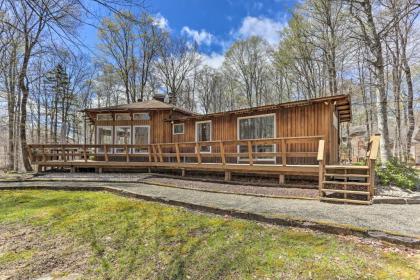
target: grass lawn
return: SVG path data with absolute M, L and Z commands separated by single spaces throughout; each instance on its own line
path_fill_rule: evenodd
M 11 276 L 18 279 L 24 279 L 49 275 L 55 277 L 68 275 L 85 279 L 273 279 L 420 279 L 420 256 L 415 252 L 408 253 L 396 247 L 351 237 L 342 237 L 305 230 L 265 225 L 254 222 L 193 212 L 182 208 L 124 198 L 108 193 L 92 192 L 38 191 L 0 191 L 0 280 Z

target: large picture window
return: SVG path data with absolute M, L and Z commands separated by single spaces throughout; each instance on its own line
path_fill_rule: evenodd
M 211 141 L 211 121 L 203 121 L 201 122 L 196 122 L 196 142 Z M 203 145 L 202 145 L 200 149 L 201 152 L 211 152 L 211 146 Z
M 133 139 L 133 144 L 136 145 L 146 145 L 150 144 L 150 126 L 134 126 L 133 129 L 134 138 Z M 148 147 L 142 147 L 140 148 L 136 148 L 134 149 L 134 153 L 147 153 L 148 151 Z
M 104 126 L 100 127 L 97 127 L 97 144 L 101 145 L 108 144 L 112 144 L 113 132 L 112 126 Z M 98 152 L 103 153 L 104 151 L 104 149 L 99 147 Z
M 131 143 L 131 127 L 129 126 L 117 126 L 115 129 L 115 144 L 122 145 L 130 145 Z M 121 148 L 115 148 L 115 153 L 122 153 L 126 150 L 123 147 Z
M 264 115 L 238 118 L 238 136 L 239 140 L 265 139 L 270 138 L 275 138 L 275 114 L 271 114 L 269 115 Z M 252 148 L 253 152 L 275 152 L 275 145 L 253 145 Z M 268 161 L 275 161 L 275 156 L 273 157 L 256 157 L 255 160 Z M 247 145 L 239 145 L 238 149 L 240 153 L 247 153 L 248 149 Z M 250 159 L 247 157 L 239 157 L 239 161 L 246 161 Z

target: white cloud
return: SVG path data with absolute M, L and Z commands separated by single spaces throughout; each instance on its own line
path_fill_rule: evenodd
M 200 31 L 195 30 L 188 27 L 189 26 L 184 26 L 181 30 L 181 34 L 185 35 L 191 38 L 199 45 L 204 44 L 209 46 L 210 45 L 214 42 L 215 36 L 203 29 Z
M 200 54 L 201 59 L 204 65 L 206 65 L 215 69 L 217 69 L 221 67 L 225 59 L 224 54 L 220 54 L 215 52 L 210 53 L 212 54 Z
M 165 30 L 169 31 L 170 29 L 169 27 L 169 23 L 167 19 L 159 13 L 154 16 L 154 24 L 163 30 Z
M 243 38 L 247 38 L 253 36 L 257 36 L 261 37 L 266 40 L 272 45 L 278 44 L 280 37 L 280 31 L 285 27 L 286 23 L 277 22 L 269 18 L 263 17 L 256 17 L 248 16 L 243 19 L 242 24 L 237 33 L 238 33 L 239 37 Z

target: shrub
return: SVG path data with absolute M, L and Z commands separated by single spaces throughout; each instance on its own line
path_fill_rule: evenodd
M 381 185 L 394 185 L 406 189 L 415 190 L 416 187 L 420 182 L 419 176 L 414 168 L 402 162 L 395 158 L 393 158 L 385 163 L 385 166 L 378 164 L 375 169 L 380 181 Z

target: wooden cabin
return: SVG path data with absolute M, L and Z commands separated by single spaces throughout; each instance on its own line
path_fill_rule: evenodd
M 87 109 L 85 111 L 89 119 L 95 128 L 95 144 L 130 144 L 139 145 L 144 144 L 198 142 L 228 140 L 273 139 L 271 138 L 316 136 L 323 137 L 326 143 L 326 157 L 327 163 L 332 164 L 339 163 L 339 123 L 351 120 L 350 98 L 346 95 L 328 97 L 263 106 L 252 108 L 203 115 L 190 112 L 164 102 L 160 99 L 103 108 Z M 251 148 L 256 152 L 276 152 L 276 145 L 255 145 Z M 318 143 L 316 142 L 311 145 L 301 145 L 294 147 L 293 152 L 308 152 L 316 150 Z M 202 153 L 220 152 L 218 146 L 212 152 L 212 147 L 204 145 L 200 148 Z M 244 151 L 248 148 L 242 145 L 237 146 L 233 145 L 226 152 Z M 276 163 L 276 157 L 255 160 L 263 162 Z M 296 158 L 293 163 L 310 163 L 306 158 Z M 237 162 L 246 161 L 241 157 L 237 157 Z
M 351 121 L 351 106 L 349 96 L 345 95 L 325 97 L 209 114 L 197 114 L 167 103 L 160 97 L 152 100 L 110 107 L 83 110 L 95 131 L 94 143 L 74 144 L 37 144 L 29 145 L 29 153 L 32 163 L 37 164 L 39 171 L 48 167 L 70 168 L 73 173 L 78 169 L 93 168 L 100 172 L 105 169 L 161 169 L 180 170 L 184 176 L 186 171 L 224 172 L 226 181 L 231 179 L 232 173 L 274 175 L 278 176 L 280 185 L 285 183 L 285 176 L 310 176 L 319 178 L 319 192 L 321 200 L 332 201 L 341 201 L 370 204 L 374 191 L 374 165 L 379 147 L 379 136 L 373 136 L 368 144 L 366 166 L 339 166 L 340 123 Z

